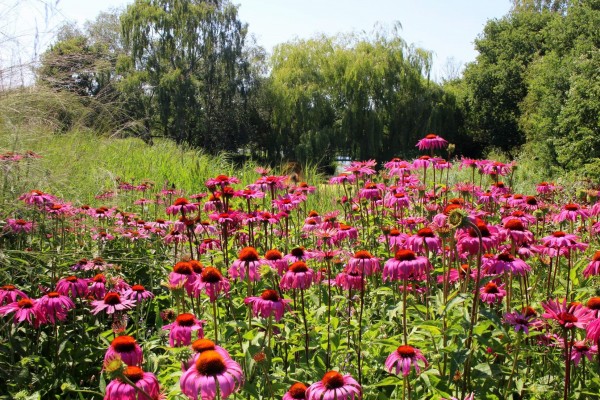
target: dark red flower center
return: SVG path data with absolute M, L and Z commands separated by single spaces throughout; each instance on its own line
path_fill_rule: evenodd
M 308 268 L 305 262 L 300 261 L 296 261 L 298 262 L 294 262 L 289 268 L 289 272 L 290 271 L 294 273 L 300 273 L 307 272 L 308 270 Z
M 177 198 L 174 203 L 175 206 L 184 206 L 190 203 L 189 202 L 186 198 Z
M 343 376 L 339 373 L 335 371 L 330 371 L 326 373 L 322 379 L 322 382 L 325 387 L 330 390 L 332 389 L 336 389 L 340 388 L 344 386 L 344 381 Z
M 26 309 L 33 308 L 34 306 L 34 305 L 33 301 L 27 298 L 24 298 L 17 302 L 19 308 Z
M 305 393 L 307 389 L 307 386 L 302 383 L 294 383 L 290 388 L 288 392 L 290 396 L 294 399 L 305 399 Z
M 299 258 L 303 257 L 305 253 L 304 248 L 300 247 L 297 247 L 293 249 L 292 248 L 291 253 L 294 257 Z
M 400 235 L 400 231 L 397 229 L 391 229 L 389 233 L 390 236 L 398 236 Z
M 490 294 L 495 294 L 499 293 L 499 290 L 496 284 L 492 282 L 490 282 L 485 285 L 484 292 Z
M 140 367 L 134 366 L 127 366 L 127 367 L 124 372 L 124 375 L 133 382 L 135 383 L 140 380 L 143 379 L 143 371 Z
M 511 219 L 507 221 L 506 221 L 504 225 L 505 228 L 511 230 L 520 231 L 524 231 L 524 226 L 521 220 L 517 219 Z
M 239 260 L 247 262 L 251 262 L 258 261 L 259 259 L 259 255 L 255 248 L 251 247 L 245 247 L 240 251 L 239 256 Z
M 578 321 L 578 318 L 571 313 L 567 312 L 562 312 L 558 314 L 559 322 L 562 324 L 570 323 L 574 323 Z
M 420 237 L 429 237 L 431 238 L 435 236 L 432 229 L 426 227 L 418 230 L 417 235 Z
M 406 249 L 402 249 L 397 251 L 394 258 L 399 261 L 409 261 L 416 260 L 416 255 L 413 251 Z
M 502 253 L 497 256 L 498 260 L 506 262 L 513 262 L 515 259 L 511 254 L 507 253 Z
M 537 199 L 533 196 L 527 196 L 526 199 L 526 204 L 531 205 L 537 205 Z
M 282 259 L 282 253 L 275 249 L 273 249 L 266 252 L 265 257 L 266 259 L 271 261 L 278 260 Z
M 587 305 L 588 308 L 594 310 L 600 310 L 600 297 L 593 297 L 588 300 Z
M 565 210 L 571 211 L 575 211 L 579 210 L 580 207 L 576 204 L 570 203 L 564 206 Z
M 120 353 L 125 353 L 135 351 L 136 341 L 132 336 L 122 335 L 124 336 L 119 336 L 114 339 L 111 344 L 112 348 L 116 351 Z
M 222 279 L 222 275 L 220 271 L 216 268 L 214 267 L 207 267 L 205 268 L 204 268 L 201 274 L 201 278 L 203 282 L 210 283 L 217 283 L 221 281 Z
M 600 261 L 600 250 L 599 250 L 595 252 L 592 258 L 592 262 L 593 261 L 595 262 Z
M 311 210 L 308 215 L 308 217 L 317 217 L 319 216 L 318 212 L 314 211 L 316 210 Z
M 190 275 L 193 273 L 193 269 L 191 264 L 189 262 L 185 261 L 179 261 L 181 262 L 177 262 L 173 268 L 173 271 L 180 274 L 186 275 Z
M 363 259 L 370 259 L 373 257 L 371 253 L 369 251 L 363 250 L 359 250 L 354 254 L 354 258 Z
M 278 294 L 275 290 L 269 289 L 263 291 L 260 297 L 264 300 L 275 302 L 279 301 L 279 296 Z
M 436 139 L 437 137 L 437 135 L 433 134 L 427 134 L 425 137 L 425 139 Z
M 411 346 L 406 345 L 402 345 L 397 348 L 397 353 L 403 358 L 413 358 L 416 354 L 416 353 L 415 349 Z
M 120 296 L 118 293 L 114 292 L 110 292 L 106 294 L 104 298 L 104 303 L 110 305 L 116 305 L 121 303 Z
M 207 376 L 214 376 L 219 375 L 226 371 L 226 366 L 225 362 L 223 358 L 217 351 L 212 350 L 208 350 L 201 353 L 196 362 L 196 368 L 198 372 L 202 375 Z
M 202 338 L 204 339 L 199 339 L 195 340 L 192 344 L 192 348 L 195 352 L 200 353 L 211 350 L 215 350 L 215 343 L 208 339 L 206 339 Z
M 198 274 L 199 274 L 202 272 L 203 268 L 203 266 L 201 262 L 197 260 L 190 260 L 189 262 L 191 266 L 193 271 Z
M 533 316 L 533 317 L 537 316 L 537 312 L 533 308 L 528 306 L 529 307 L 525 307 L 522 311 L 522 314 L 526 316 L 526 317 L 530 317 Z
M 562 231 L 557 231 L 552 234 L 552 236 L 557 238 L 561 237 L 565 237 L 566 235 L 566 233 Z
M 178 326 L 182 326 L 189 327 L 194 325 L 195 321 L 195 316 L 192 314 L 188 313 L 179 314 L 175 321 Z
M 137 284 L 135 285 L 133 285 L 131 289 L 136 292 L 137 292 L 141 293 L 145 291 L 145 287 L 143 285 Z
M 2 290 L 9 291 L 13 291 L 17 288 L 13 285 L 5 285 L 1 287 Z
M 74 283 L 78 281 L 78 278 L 75 276 L 69 276 L 65 278 L 66 281 L 72 283 Z
M 50 292 L 47 294 L 48 298 L 58 298 L 60 297 L 60 293 L 56 292 Z

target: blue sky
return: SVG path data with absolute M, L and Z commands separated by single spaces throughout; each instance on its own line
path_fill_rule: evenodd
M 510 9 L 511 0 L 373 0 L 369 2 L 362 0 L 234 0 L 234 4 L 239 4 L 239 14 L 241 19 L 249 24 L 249 31 L 256 36 L 257 42 L 269 51 L 277 44 L 297 38 L 308 38 L 318 33 L 330 35 L 355 31 L 371 31 L 377 22 L 387 27 L 399 21 L 402 27 L 401 35 L 406 42 L 434 52 L 433 78 L 441 78 L 447 74 L 447 60 L 452 58 L 454 67 L 475 60 L 476 54 L 472 42 L 482 30 L 488 19 L 503 17 Z M 18 50 L 9 55 L 3 52 L 1 61 L 5 64 L 8 58 L 33 52 L 33 42 L 37 43 L 39 53 L 52 41 L 52 33 L 63 20 L 77 21 L 81 26 L 84 21 L 95 18 L 98 13 L 113 7 L 124 7 L 133 0 L 0 0 L 0 30 L 17 36 L 21 42 Z M 49 3 L 54 7 L 45 7 Z

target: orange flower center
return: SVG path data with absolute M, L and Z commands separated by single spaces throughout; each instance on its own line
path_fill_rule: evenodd
M 572 314 L 567 312 L 562 312 L 558 314 L 559 321 L 560 319 L 562 324 L 562 322 L 567 323 L 574 323 L 578 321 L 578 318 Z
M 5 285 L 1 287 L 2 290 L 9 291 L 13 291 L 17 288 L 13 285 Z M 598 253 L 600 253 L 599 251 Z
M 202 271 L 203 267 L 202 263 L 197 260 L 190 260 L 189 262 L 192 268 L 195 273 L 200 274 Z
M 222 279 L 222 275 L 219 270 L 214 267 L 208 267 L 204 268 L 201 274 L 201 278 L 203 282 L 212 283 L 216 283 L 221 281 Z
M 249 262 L 258 261 L 259 257 L 259 255 L 255 248 L 251 247 L 245 247 L 240 251 L 238 259 L 242 261 Z
M 300 247 L 298 247 L 291 250 L 291 253 L 294 257 L 299 258 L 303 257 L 305 252 L 304 253 L 304 249 Z
M 193 269 L 191 264 L 189 262 L 185 261 L 179 261 L 181 262 L 176 263 L 173 269 L 174 272 L 185 275 L 190 275 L 193 273 Z
M 402 358 L 413 358 L 416 354 L 416 353 L 415 349 L 411 346 L 405 345 L 403 345 L 398 347 L 397 352 Z
M 278 294 L 275 290 L 269 289 L 263 291 L 260 297 L 264 300 L 275 302 L 279 301 L 279 296 Z
M 107 304 L 112 305 L 116 305 L 121 303 L 119 294 L 114 292 L 110 292 L 106 294 L 104 298 L 104 303 Z
M 434 237 L 434 233 L 433 233 L 432 229 L 428 228 L 423 228 L 418 230 L 417 235 L 421 237 Z
M 56 292 L 50 292 L 46 295 L 50 298 L 58 298 L 60 297 L 60 293 Z
M 145 291 L 145 287 L 143 285 L 135 284 L 137 285 L 133 285 L 131 289 L 134 291 L 139 292 L 141 292 L 140 293 Z
M 354 258 L 363 259 L 369 259 L 373 257 L 371 253 L 369 251 L 363 250 L 359 250 L 361 251 L 357 251 L 354 255 Z
M 23 298 L 25 299 L 22 299 L 17 303 L 19 308 L 23 308 L 27 309 L 35 307 L 33 301 L 27 298 Z
M 575 211 L 579 210 L 579 206 L 575 204 L 571 203 L 564 205 L 565 210 L 571 211 Z
M 65 278 L 65 280 L 72 283 L 77 282 L 78 278 L 75 276 L 69 276 Z
M 279 260 L 282 259 L 282 253 L 275 249 L 273 249 L 266 252 L 265 257 L 267 260 L 271 260 L 271 261 L 275 260 Z
M 593 261 L 595 262 L 600 261 L 600 250 L 599 250 L 595 252 L 592 258 L 592 262 Z
M 206 339 L 202 338 L 204 339 L 199 339 L 195 340 L 192 344 L 192 348 L 195 352 L 200 353 L 211 350 L 215 350 L 215 343 L 208 339 Z
M 492 282 L 488 282 L 490 283 L 487 283 L 484 289 L 484 292 L 490 294 L 495 294 L 499 293 L 499 290 L 496 284 Z
M 589 309 L 596 310 L 600 310 L 600 297 L 593 297 L 587 302 L 587 306 Z
M 524 231 L 524 229 L 525 229 L 523 224 L 520 220 L 516 219 L 509 219 L 504 225 L 505 228 L 511 230 L 520 231 Z
M 288 392 L 290 396 L 294 399 L 305 399 L 305 393 L 307 389 L 307 386 L 302 383 L 294 383 L 290 388 Z
M 301 261 L 296 261 L 298 262 L 294 262 L 289 268 L 289 271 L 296 273 L 298 273 L 307 272 L 308 270 L 307 264 Z
M 124 353 L 134 351 L 136 343 L 136 341 L 132 336 L 122 335 L 124 336 L 119 336 L 114 339 L 111 344 L 114 350 L 120 353 Z
M 198 372 L 202 375 L 207 376 L 215 376 L 223 373 L 227 368 L 224 360 L 222 356 L 217 352 L 213 350 L 208 350 L 201 353 L 196 362 L 196 368 Z
M 184 326 L 189 327 L 194 325 L 195 321 L 195 316 L 192 314 L 188 313 L 184 313 L 179 315 L 176 319 L 176 324 L 180 326 Z
M 143 370 L 140 368 L 136 366 L 127 366 L 127 367 L 124 372 L 124 375 L 133 382 L 135 383 L 140 380 L 143 379 Z
M 427 134 L 425 137 L 425 139 L 436 139 L 437 137 L 437 135 L 433 134 Z
M 413 251 L 406 249 L 402 249 L 397 251 L 394 258 L 399 261 L 411 261 L 416 259 L 416 255 Z
M 330 371 L 326 373 L 322 379 L 322 382 L 327 389 L 336 389 L 344 386 L 344 383 L 343 376 L 339 373 L 335 371 Z
M 557 231 L 553 233 L 553 236 L 557 238 L 561 237 L 565 237 L 566 235 L 566 233 L 562 231 Z
M 175 206 L 184 206 L 190 203 L 189 202 L 186 198 L 177 198 L 174 203 Z

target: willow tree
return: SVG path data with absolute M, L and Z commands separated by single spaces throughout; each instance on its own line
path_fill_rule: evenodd
M 146 117 L 159 126 L 165 136 L 174 138 L 178 142 L 185 142 L 202 147 L 211 152 L 222 150 L 235 150 L 246 140 L 243 123 L 244 95 L 248 72 L 248 64 L 243 51 L 247 28 L 238 18 L 237 7 L 226 0 L 137 0 L 126 9 L 121 19 L 126 46 L 131 50 L 131 58 L 120 65 L 127 70 L 122 85 L 146 110 Z

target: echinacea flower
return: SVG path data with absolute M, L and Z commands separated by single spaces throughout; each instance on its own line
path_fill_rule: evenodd
M 580 362 L 583 357 L 587 358 L 589 362 L 592 362 L 594 356 L 598 351 L 597 345 L 591 345 L 584 340 L 580 340 L 582 341 L 577 341 L 572 345 L 571 358 L 575 366 L 578 366 Z
M 92 313 L 95 315 L 102 311 L 106 311 L 107 314 L 112 314 L 118 311 L 122 311 L 132 309 L 135 305 L 135 301 L 129 299 L 121 298 L 120 293 L 113 292 L 109 292 L 105 295 L 103 300 L 92 301 L 93 308 Z
M 591 276 L 600 275 L 600 250 L 594 253 L 590 262 L 586 267 L 583 272 L 583 277 L 588 278 Z M 0 303 L 1 305 L 1 300 Z
M 314 383 L 308 387 L 305 394 L 306 396 L 306 400 L 347 400 L 362 399 L 362 389 L 358 382 L 348 374 L 342 375 L 336 371 L 329 371 L 323 376 L 322 380 Z
M 189 295 L 191 295 L 197 276 L 193 269 L 191 263 L 187 261 L 180 261 L 175 264 L 172 271 L 169 275 L 169 285 L 172 289 L 184 287 Z
M 69 276 L 59 280 L 56 286 L 56 291 L 63 295 L 67 296 L 70 294 L 72 298 L 80 298 L 86 296 L 88 292 L 88 281 L 85 279 L 81 279 L 75 276 Z
M 306 263 L 302 261 L 296 261 L 289 267 L 287 272 L 285 273 L 280 282 L 280 286 L 282 290 L 299 289 L 308 289 L 314 281 L 314 271 L 307 267 Z
M 230 285 L 229 281 L 225 278 L 217 268 L 210 266 L 208 266 L 203 269 L 199 279 L 195 282 L 193 290 L 196 297 L 198 297 L 203 290 L 208 295 L 211 302 L 215 302 L 220 293 L 224 293 L 225 297 L 229 295 Z
M 420 373 L 420 369 L 418 361 L 422 361 L 427 367 L 428 362 L 420 350 L 408 345 L 403 345 L 398 347 L 395 351 L 388 356 L 385 363 L 385 367 L 388 372 L 398 375 L 401 371 L 403 376 L 408 376 L 410 373 L 411 366 L 414 366 L 416 373 Z
M 199 357 L 203 352 L 210 351 L 215 351 L 219 353 L 225 359 L 230 359 L 231 357 L 229 353 L 222 347 L 217 345 L 210 339 L 202 338 L 194 341 L 191 345 L 193 352 L 194 352 L 188 362 L 183 363 L 182 367 L 185 372 L 194 365 Z
M 500 303 L 507 293 L 504 289 L 505 285 L 504 284 L 498 285 L 494 282 L 488 282 L 487 284 L 479 289 L 481 301 L 489 304 Z
M 384 266 L 382 277 L 384 281 L 389 280 L 394 281 L 408 279 L 414 277 L 419 277 L 425 274 L 431 267 L 429 260 L 425 257 L 416 255 L 412 250 L 402 249 L 396 252 L 395 256 L 387 261 Z
M 127 366 L 141 366 L 143 361 L 143 354 L 141 348 L 133 337 L 125 335 L 121 335 L 114 338 L 106 352 L 104 357 L 105 363 L 118 356 Z
M 529 328 L 531 325 L 533 319 L 535 318 L 535 314 L 522 313 L 514 311 L 516 312 L 506 313 L 504 316 L 504 321 L 508 324 L 514 327 L 515 332 L 523 331 L 527 336 L 529 333 Z
M 49 292 L 38 300 L 36 305 L 45 316 L 46 320 L 53 324 L 58 320 L 62 321 L 66 320 L 68 312 L 76 306 L 71 299 L 67 296 L 62 295 L 57 292 Z
M 292 300 L 281 298 L 275 290 L 267 289 L 262 292 L 261 296 L 257 297 L 249 297 L 245 298 L 244 303 L 252 306 L 253 315 L 265 318 L 274 317 L 276 322 L 280 321 L 286 308 L 289 309 L 288 303 Z
M 297 382 L 292 385 L 282 398 L 282 400 L 305 400 L 306 398 L 306 394 L 307 386 L 301 382 Z
M 271 249 L 265 253 L 265 262 L 278 272 L 279 275 L 283 275 L 287 269 L 289 265 L 287 261 L 283 259 L 282 253 L 276 249 Z
M 424 253 L 426 248 L 429 252 L 438 253 L 441 247 L 441 239 L 435 235 L 431 228 L 426 227 L 418 230 L 416 234 L 409 236 L 407 240 L 405 245 L 413 251 L 416 252 L 420 252 Z
M 228 271 L 229 274 L 232 279 L 237 279 L 244 280 L 247 275 L 249 280 L 255 282 L 260 280 L 260 276 L 259 269 L 260 265 L 266 264 L 264 260 L 260 259 L 258 252 L 252 247 L 245 247 L 240 252 L 237 260 L 234 261 Z
M 353 256 L 349 259 L 347 269 L 347 273 L 355 272 L 359 274 L 363 274 L 369 276 L 375 273 L 379 272 L 380 267 L 380 263 L 378 258 L 373 256 L 369 251 L 364 250 L 360 250 L 355 252 Z
M 433 134 L 427 134 L 424 138 L 418 141 L 416 145 L 420 150 L 429 150 L 442 149 L 448 146 L 448 141 L 437 135 Z
M 162 330 L 169 330 L 169 343 L 171 347 L 180 347 L 189 345 L 192 340 L 192 332 L 196 331 L 197 338 L 204 338 L 203 324 L 206 322 L 203 320 L 199 320 L 192 314 L 188 313 L 184 313 L 177 316 L 176 320 L 173 323 L 163 326 Z
M 141 301 L 154 298 L 154 294 L 146 289 L 143 285 L 136 284 L 127 289 L 123 292 L 123 296 L 128 299 L 133 300 L 137 302 L 141 302 Z
M 129 366 L 123 371 L 123 375 L 137 387 L 134 387 L 127 382 L 122 381 L 119 377 L 113 380 L 106 386 L 106 392 L 104 400 L 159 400 L 161 396 L 159 384 L 155 375 L 149 372 L 144 372 L 139 366 Z M 142 390 L 145 394 L 141 393 Z
M 177 198 L 171 206 L 167 207 L 166 211 L 167 215 L 176 215 L 180 213 L 184 215 L 188 214 L 198 209 L 197 205 L 189 202 L 186 198 Z
M 0 306 L 5 303 L 11 303 L 16 302 L 18 297 L 25 298 L 29 297 L 22 291 L 17 288 L 13 285 L 5 285 L 0 287 Z
M 39 327 L 40 324 L 46 321 L 45 315 L 42 312 L 36 305 L 36 300 L 28 298 L 24 298 L 20 300 L 0 307 L 0 316 L 5 316 L 14 312 L 13 324 L 19 324 L 26 321 L 35 327 Z
M 181 391 L 191 399 L 214 400 L 218 391 L 220 398 L 225 399 L 233 393 L 241 388 L 244 379 L 241 366 L 236 362 L 229 358 L 225 358 L 217 351 L 209 350 L 201 353 L 193 366 L 183 373 L 180 379 L 180 383 Z
M 523 260 L 514 257 L 508 253 L 504 252 L 495 256 L 493 260 L 486 264 L 485 271 L 488 274 L 494 275 L 498 274 L 502 274 L 506 272 L 510 272 L 516 275 L 523 276 L 531 270 L 530 266 L 526 264 Z
M 589 322 L 591 322 L 594 318 L 594 312 L 580 304 L 568 304 L 566 299 L 561 300 L 550 300 L 541 303 L 542 307 L 547 311 L 542 316 L 547 319 L 552 319 L 558 322 L 560 326 L 566 329 L 580 328 L 585 329 Z
M 12 231 L 14 233 L 31 233 L 33 229 L 33 223 L 32 221 L 28 221 L 21 219 L 7 219 L 7 223 L 6 227 Z

